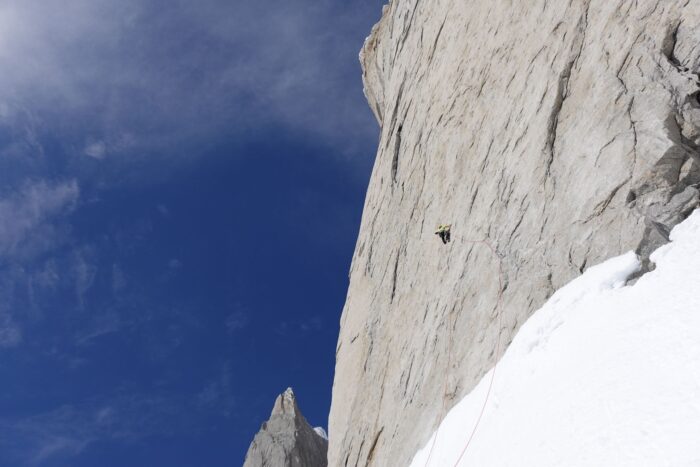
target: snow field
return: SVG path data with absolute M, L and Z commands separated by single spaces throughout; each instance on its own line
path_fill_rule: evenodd
M 492 390 L 473 439 L 458 465 L 481 467 L 511 466 L 516 467 L 626 467 L 700 467 L 700 213 L 700 209 L 673 230 L 670 243 L 658 249 L 651 257 L 656 269 L 644 275 L 633 285 L 625 286 L 628 277 L 640 268 L 636 254 L 630 252 L 593 267 L 558 291 L 522 327 L 499 363 Z M 486 398 L 491 372 L 448 413 L 435 434 L 414 457 L 410 467 L 425 467 L 434 442 L 429 465 L 435 467 L 453 467 L 465 446 Z

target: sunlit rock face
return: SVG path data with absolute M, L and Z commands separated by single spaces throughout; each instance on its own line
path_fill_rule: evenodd
M 246 456 L 244 467 L 327 467 L 327 455 L 328 441 L 323 435 L 323 429 L 315 429 L 310 426 L 299 409 L 291 387 L 277 398 L 269 420 L 265 422 L 255 437 Z
M 525 2 L 506 0 L 392 0 L 368 38 L 361 53 L 366 96 L 382 130 L 350 276 L 350 287 L 342 318 L 329 427 L 329 466 L 406 466 L 413 454 L 426 442 L 445 410 L 466 394 L 499 357 L 522 322 L 557 289 L 591 265 L 631 249 L 644 256 L 667 239 L 668 231 L 698 206 L 700 175 L 700 86 L 700 2 L 685 0 L 536 0 Z M 452 242 L 445 245 L 433 234 L 437 224 L 452 224 Z M 499 288 L 499 262 L 502 268 L 502 284 Z M 497 306 L 500 287 L 504 302 Z M 487 239 L 495 253 L 479 240 Z

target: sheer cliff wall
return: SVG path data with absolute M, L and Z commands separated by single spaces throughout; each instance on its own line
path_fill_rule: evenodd
M 642 255 L 666 239 L 668 229 L 685 217 L 698 203 L 700 124 L 699 80 L 700 62 L 700 0 L 392 0 L 368 38 L 361 53 L 366 95 L 382 129 L 378 152 L 367 195 L 340 332 L 330 421 L 329 466 L 405 466 L 436 426 L 444 411 L 468 392 L 499 356 L 519 326 L 555 289 L 600 260 L 634 248 Z M 498 310 L 498 261 L 484 245 L 470 242 L 485 239 L 497 250 L 503 265 L 503 308 Z M 432 232 L 439 223 L 452 223 L 452 242 L 444 246 Z

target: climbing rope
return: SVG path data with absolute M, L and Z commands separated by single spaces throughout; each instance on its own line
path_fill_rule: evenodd
M 498 318 L 498 333 L 496 345 L 496 357 L 498 360 L 500 353 L 500 340 L 502 317 L 503 274 L 502 267 L 502 261 L 495 248 L 486 240 L 468 240 L 465 242 L 473 245 L 480 244 L 487 246 L 493 255 L 498 259 L 499 269 L 499 282 L 498 295 L 496 307 Z M 497 367 L 497 362 L 492 371 L 486 396 L 474 426 L 458 458 L 453 467 L 457 467 L 463 458 L 471 443 L 478 428 L 491 395 Z M 456 317 L 450 327 L 449 335 L 448 362 L 443 389 L 443 401 L 440 420 L 444 420 L 447 403 L 447 389 L 449 373 L 452 359 L 453 333 L 456 322 Z M 431 446 L 425 467 L 429 466 L 438 439 L 441 422 L 439 423 L 434 437 Z M 455 315 L 454 311 L 450 314 Z

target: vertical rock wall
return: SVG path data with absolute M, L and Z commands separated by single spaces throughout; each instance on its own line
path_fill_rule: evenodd
M 361 54 L 367 99 L 382 128 L 376 162 L 367 195 L 361 229 L 351 269 L 351 282 L 341 323 L 330 423 L 329 466 L 404 466 L 437 425 L 443 411 L 465 395 L 498 358 L 498 340 L 504 348 L 522 323 L 556 288 L 601 259 L 635 248 L 642 255 L 665 240 L 668 230 L 698 205 L 700 125 L 700 1 L 690 0 L 392 0 L 368 38 Z M 484 239 L 494 246 L 503 263 L 503 308 L 498 310 L 498 259 L 482 244 L 471 242 Z M 438 223 L 452 223 L 452 242 L 445 246 L 432 234 Z

